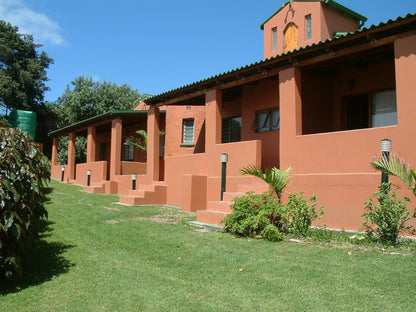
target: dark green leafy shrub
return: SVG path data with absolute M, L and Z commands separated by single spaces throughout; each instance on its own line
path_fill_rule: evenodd
M 396 191 L 399 187 L 395 186 L 392 190 L 391 182 L 388 183 L 383 183 L 378 186 L 379 191 L 377 192 L 365 202 L 365 209 L 368 211 L 363 215 L 364 219 L 363 226 L 368 233 L 377 235 L 381 242 L 385 244 L 395 244 L 400 233 L 404 233 L 415 234 L 415 227 L 406 224 L 408 221 L 416 216 L 415 214 L 411 215 L 405 204 L 411 201 L 407 198 L 403 199 L 399 198 Z
M 270 192 L 266 192 L 262 194 L 255 194 L 251 192 L 246 195 L 235 199 L 231 207 L 234 211 L 226 217 L 223 221 L 226 231 L 236 235 L 248 237 L 261 237 L 268 240 L 277 241 L 282 240 L 284 236 L 288 234 L 302 236 L 306 236 L 313 221 L 323 214 L 323 208 L 316 212 L 316 197 L 312 195 L 309 202 L 303 198 L 303 193 L 296 193 L 289 196 L 289 202 L 285 205 L 281 204 L 280 200 Z
M 0 127 L 0 279 L 9 278 L 16 274 L 21 274 L 22 264 L 25 255 L 37 237 L 42 219 L 48 216 L 44 206 L 44 191 L 45 183 L 49 178 L 49 164 L 47 158 L 42 155 L 27 133 L 23 133 L 19 128 L 14 129 L 10 128 Z
M 309 232 L 311 226 L 313 222 L 321 216 L 324 212 L 324 208 L 322 206 L 318 211 L 316 208 L 316 195 L 309 196 L 309 203 L 304 197 L 304 192 L 296 192 L 288 196 L 288 201 L 286 205 L 285 204 L 287 217 L 289 219 L 287 231 L 292 234 L 299 236 L 306 236 Z

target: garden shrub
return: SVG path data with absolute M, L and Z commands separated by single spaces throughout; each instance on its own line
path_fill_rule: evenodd
M 399 188 L 396 186 L 392 189 L 391 181 L 387 183 L 383 183 L 378 186 L 379 191 L 370 196 L 369 200 L 365 202 L 365 208 L 367 211 L 363 216 L 364 218 L 363 225 L 367 233 L 374 234 L 379 238 L 382 243 L 387 244 L 395 244 L 400 233 L 416 234 L 415 227 L 405 224 L 411 219 L 415 217 L 415 213 L 411 215 L 405 204 L 411 201 L 407 198 L 403 199 L 399 198 L 396 191 Z
M 23 260 L 26 253 L 36 239 L 38 235 L 42 219 L 47 217 L 47 212 L 44 207 L 44 195 L 45 183 L 49 178 L 49 166 L 47 158 L 42 155 L 38 148 L 31 140 L 28 134 L 23 132 L 19 128 L 13 129 L 0 126 L 0 279 L 9 278 L 17 274 L 21 274 Z
M 306 236 L 309 232 L 311 226 L 314 220 L 318 219 L 324 212 L 324 208 L 322 206 L 318 211 L 316 208 L 316 195 L 309 196 L 309 203 L 304 197 L 304 192 L 296 192 L 288 196 L 288 201 L 286 205 L 286 213 L 289 220 L 287 232 L 299 236 Z
M 323 207 L 320 211 L 316 211 L 316 197 L 312 195 L 309 202 L 303 198 L 303 193 L 297 193 L 289 195 L 289 200 L 286 205 L 282 204 L 279 199 L 270 192 L 266 192 L 262 194 L 256 194 L 250 192 L 245 196 L 235 198 L 231 208 L 234 211 L 226 217 L 223 221 L 226 231 L 236 235 L 247 237 L 260 237 L 268 240 L 277 241 L 282 240 L 284 236 L 288 234 L 302 236 L 306 235 L 313 221 L 323 213 Z

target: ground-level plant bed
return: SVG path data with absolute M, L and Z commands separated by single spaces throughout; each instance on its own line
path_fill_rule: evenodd
M 416 260 L 413 255 L 407 255 L 386 253 L 379 249 L 367 250 L 347 245 L 342 248 L 334 248 L 333 244 L 298 243 L 285 240 L 277 243 L 254 239 L 238 238 L 225 233 L 200 231 L 185 225 L 185 221 L 193 219 L 194 215 L 186 215 L 165 207 L 130 207 L 113 204 L 119 200 L 116 196 L 83 193 L 82 188 L 53 181 L 47 209 L 49 213 L 48 228 L 43 234 L 41 242 L 33 252 L 31 265 L 20 283 L 9 287 L 1 284 L 0 311 L 254 311 L 414 311 Z

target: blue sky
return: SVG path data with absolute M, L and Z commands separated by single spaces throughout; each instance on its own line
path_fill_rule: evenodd
M 158 94 L 220 73 L 262 60 L 263 33 L 259 28 L 260 24 L 281 6 L 284 0 L 102 0 L 0 0 L 0 19 L 5 20 L 20 28 L 20 32 L 33 34 L 35 42 L 43 45 L 42 50 L 55 60 L 48 70 L 48 86 L 52 89 L 45 94 L 45 99 L 52 102 L 62 95 L 67 85 L 78 76 L 84 75 L 100 81 L 109 81 L 119 84 L 125 83 L 142 93 Z M 368 17 L 367 26 L 416 12 L 416 0 L 339 0 L 338 2 L 359 13 Z

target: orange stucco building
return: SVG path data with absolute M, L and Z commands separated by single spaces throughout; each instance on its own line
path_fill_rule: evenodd
M 366 18 L 333 1 L 288 1 L 260 26 L 264 33 L 264 60 L 146 99 L 132 112 L 111 112 L 53 132 L 52 177 L 66 182 L 84 185 L 89 192 L 120 194 L 120 202 L 127 204 L 166 204 L 179 207 L 184 211 L 196 211 L 198 222 L 217 224 L 230 212 L 230 204 L 233 198 L 251 190 L 258 192 L 266 191 L 269 187 L 256 178 L 241 175 L 238 169 L 250 165 L 266 167 L 293 168 L 289 192 L 302 190 L 318 196 L 318 203 L 327 209 L 323 219 L 329 228 L 356 230 L 361 227 L 364 203 L 380 182 L 380 173 L 374 171 L 369 164 L 376 155 L 380 154 L 380 141 L 385 138 L 392 140 L 394 152 L 404 156 L 411 161 L 416 159 L 416 148 L 410 142 L 410 135 L 416 131 L 415 81 L 416 65 L 416 15 L 411 15 L 367 28 L 362 28 Z M 148 148 L 146 154 L 122 143 L 138 129 L 146 129 L 148 136 Z M 87 162 L 75 164 L 75 138 L 80 135 L 87 136 Z M 57 160 L 58 138 L 69 134 L 68 163 L 60 166 Z M 226 174 L 226 189 L 221 201 L 221 156 L 224 152 L 228 155 Z M 136 189 L 132 189 L 132 173 L 137 174 Z M 89 187 L 87 172 L 91 173 Z

